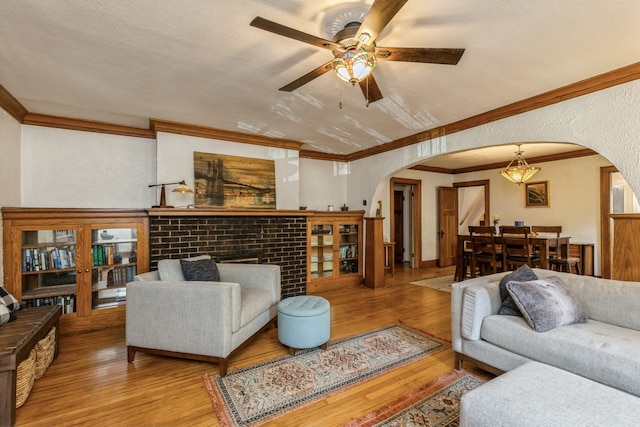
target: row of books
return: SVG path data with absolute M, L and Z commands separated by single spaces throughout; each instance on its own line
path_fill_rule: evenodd
M 110 265 L 118 264 L 122 262 L 122 257 L 116 253 L 115 245 L 92 245 L 92 250 L 93 266 L 97 266 Z
M 119 268 L 115 268 L 109 271 L 107 275 L 107 287 L 118 286 L 123 286 L 127 283 L 133 281 L 133 279 L 136 274 L 136 267 L 132 265 L 127 267 Z
M 40 298 L 24 300 L 21 305 L 23 308 L 56 305 L 61 305 L 63 314 L 71 313 L 75 312 L 76 308 L 76 295 L 67 295 L 65 296 L 61 296 Z
M 344 258 L 356 258 L 358 255 L 358 246 L 356 245 L 341 245 L 339 249 L 339 258 L 343 259 Z
M 52 249 L 42 248 L 30 248 L 22 250 L 22 271 L 27 272 L 47 270 L 75 268 L 76 262 L 76 251 L 75 246 L 69 246 L 67 247 L 56 247 Z

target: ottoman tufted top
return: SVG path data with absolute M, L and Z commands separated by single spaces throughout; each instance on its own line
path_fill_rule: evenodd
M 281 301 L 278 306 L 278 311 L 283 314 L 295 317 L 310 317 L 323 314 L 330 310 L 330 305 L 328 301 L 321 297 L 304 295 L 302 296 L 298 296 L 287 298 Z

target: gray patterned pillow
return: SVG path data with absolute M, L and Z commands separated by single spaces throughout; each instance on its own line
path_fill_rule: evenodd
M 499 285 L 500 295 L 502 300 L 502 304 L 499 310 L 498 314 L 505 315 L 522 316 L 522 314 L 510 295 L 506 288 L 506 284 L 511 281 L 522 282 L 527 281 L 538 280 L 537 276 L 527 264 L 521 266 L 513 272 L 504 276 L 501 280 Z
M 537 332 L 545 332 L 559 326 L 584 323 L 588 320 L 581 305 L 570 292 L 559 277 L 552 276 L 545 279 L 523 282 L 507 282 L 506 287 L 513 300 L 520 310 L 527 323 Z
M 220 278 L 216 263 L 213 259 L 204 259 L 195 261 L 180 260 L 182 270 L 185 280 L 190 281 L 208 281 L 219 282 Z
M 0 286 L 0 305 L 6 306 L 10 312 L 20 309 L 20 304 L 17 299 L 7 292 L 4 287 Z

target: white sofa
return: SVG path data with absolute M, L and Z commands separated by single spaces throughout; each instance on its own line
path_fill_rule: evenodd
M 221 282 L 185 281 L 179 260 L 161 260 L 158 264 L 158 271 L 153 271 L 136 276 L 134 281 L 127 284 L 126 325 L 126 343 L 128 350 L 128 361 L 132 363 L 137 351 L 170 356 L 209 361 L 219 364 L 220 374 L 225 376 L 229 358 L 253 337 L 276 321 L 278 304 L 281 298 L 280 267 L 275 265 L 223 263 L 217 265 Z M 205 256 L 196 259 L 209 258 Z
M 499 291 L 499 281 L 506 273 L 499 273 L 455 283 L 452 287 L 452 344 L 456 357 L 456 367 L 461 368 L 464 361 L 473 362 L 494 373 L 509 371 L 529 361 L 541 362 L 638 396 L 640 395 L 640 283 L 616 281 L 539 269 L 532 269 L 540 279 L 550 276 L 559 276 L 583 308 L 588 318 L 588 322 L 558 327 L 543 333 L 534 331 L 522 317 L 497 314 L 502 302 Z

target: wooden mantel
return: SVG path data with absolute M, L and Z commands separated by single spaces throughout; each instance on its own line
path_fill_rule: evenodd
M 175 217 L 188 216 L 244 216 L 267 217 L 284 217 L 299 216 L 307 217 L 317 215 L 324 215 L 329 211 L 305 210 L 267 210 L 253 209 L 235 210 L 219 209 L 197 208 L 151 208 L 146 210 L 149 216 L 171 216 Z M 354 211 L 330 211 L 332 215 L 352 215 Z M 356 212 L 365 212 L 363 211 L 355 211 Z

